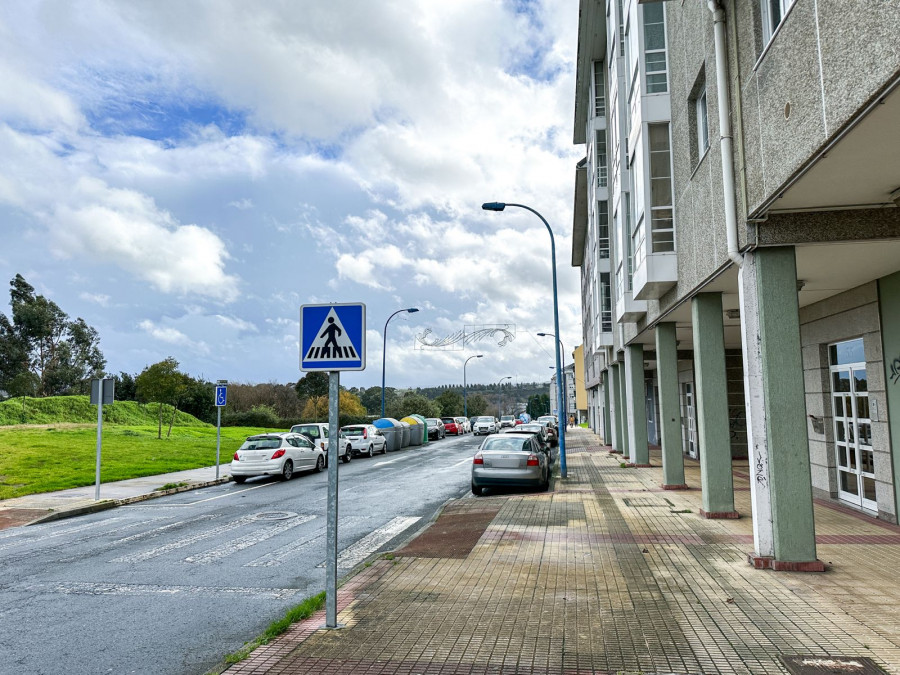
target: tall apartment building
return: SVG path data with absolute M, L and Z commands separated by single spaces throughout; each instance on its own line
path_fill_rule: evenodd
M 780 569 L 817 569 L 812 499 L 830 500 L 895 524 L 900 507 L 900 136 L 900 51 L 896 47 L 900 3 L 836 0 L 580 0 L 574 142 L 585 145 L 585 157 L 576 168 L 572 264 L 581 267 L 585 379 L 589 424 L 638 468 L 648 462 L 648 443 L 662 445 L 664 486 L 675 489 L 684 484 L 683 457 L 698 458 L 703 476 L 703 515 L 735 518 L 731 458 L 750 457 L 753 522 L 756 566 Z

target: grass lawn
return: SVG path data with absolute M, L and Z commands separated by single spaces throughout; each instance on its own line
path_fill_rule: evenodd
M 96 424 L 42 424 L 38 425 L 18 425 L 0 428 L 0 499 L 90 485 L 95 483 L 96 441 Z M 157 427 L 104 424 L 102 438 L 101 483 L 215 465 L 216 447 L 216 427 L 210 426 L 174 427 L 169 438 L 157 439 Z M 246 436 L 267 430 L 241 427 L 222 427 L 220 464 L 226 465 Z

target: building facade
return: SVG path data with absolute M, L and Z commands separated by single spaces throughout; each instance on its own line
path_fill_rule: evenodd
M 896 524 L 900 501 L 900 208 L 900 52 L 895 48 L 900 3 L 847 2 L 842 0 L 713 0 L 706 2 L 638 2 L 634 0 L 580 0 L 574 143 L 585 145 L 585 158 L 576 166 L 572 264 L 581 267 L 585 378 L 588 423 L 637 467 L 648 462 L 648 444 L 661 444 L 666 487 L 682 486 L 684 456 L 698 459 L 703 475 L 703 513 L 708 517 L 736 517 L 730 467 L 734 458 L 749 458 L 755 537 L 754 565 L 779 569 L 817 569 L 812 499 L 830 500 Z

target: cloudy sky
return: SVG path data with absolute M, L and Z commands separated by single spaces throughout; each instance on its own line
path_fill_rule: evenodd
M 388 326 L 387 385 L 422 386 L 460 382 L 466 356 L 483 353 L 466 368 L 469 382 L 549 380 L 554 341 L 534 334 L 553 331 L 550 241 L 542 222 L 526 211 L 485 212 L 480 203 L 495 200 L 528 204 L 546 216 L 555 233 L 560 295 L 560 334 L 568 351 L 581 342 L 578 274 L 570 265 L 574 167 L 584 150 L 571 145 L 578 0 L 269 0 L 40 1 L 0 2 L 0 311 L 9 314 L 8 281 L 20 272 L 38 291 L 98 329 L 109 372 L 137 372 L 170 355 L 192 376 L 243 382 L 293 382 L 299 378 L 298 307 L 309 303 L 360 302 L 367 304 L 367 370 L 341 375 L 344 386 L 380 385 L 384 321 L 398 308 L 419 307 L 419 313 L 397 315 Z M 429 330 L 432 341 L 475 325 L 515 324 L 515 339 L 502 347 L 488 339 L 457 352 L 415 349 L 416 336 Z

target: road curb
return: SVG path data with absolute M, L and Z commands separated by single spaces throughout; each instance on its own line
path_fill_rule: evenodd
M 121 506 L 153 499 L 165 496 L 223 484 L 231 481 L 232 477 L 228 476 L 213 480 L 194 483 L 165 490 L 156 490 L 150 493 L 122 499 L 102 500 L 93 504 L 53 512 L 24 524 L 24 526 L 35 525 L 107 510 Z

